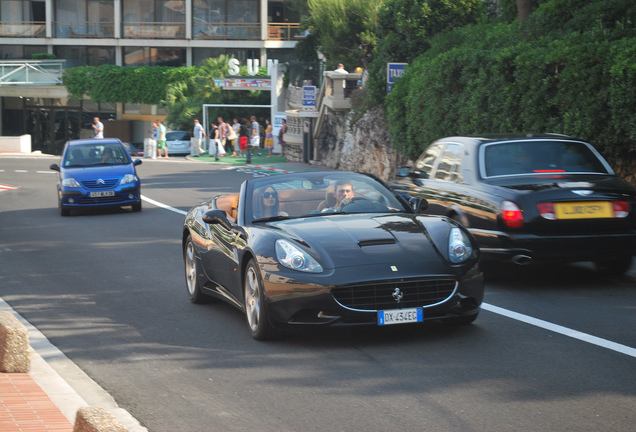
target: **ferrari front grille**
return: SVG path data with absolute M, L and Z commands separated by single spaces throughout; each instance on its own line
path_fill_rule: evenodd
M 457 288 L 457 280 L 450 278 L 419 278 L 415 279 L 402 279 L 382 281 L 373 281 L 341 286 L 336 287 L 332 289 L 332 295 L 339 304 L 350 309 L 365 311 L 375 311 L 400 308 L 425 307 L 438 304 L 450 298 L 455 292 Z

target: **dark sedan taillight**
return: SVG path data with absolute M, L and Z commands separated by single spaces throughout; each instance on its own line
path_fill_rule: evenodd
M 520 228 L 523 224 L 523 215 L 521 209 L 514 203 L 510 201 L 504 201 L 501 206 L 501 217 L 503 222 L 506 226 L 514 228 Z
M 622 201 L 613 201 L 612 204 L 614 212 L 614 217 L 617 218 L 625 218 L 629 215 L 630 209 L 630 205 L 628 202 Z

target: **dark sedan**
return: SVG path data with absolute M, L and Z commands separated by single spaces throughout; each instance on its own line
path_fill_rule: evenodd
M 58 173 L 57 191 L 59 211 L 62 216 L 68 216 L 71 210 L 89 207 L 110 206 L 131 206 L 133 211 L 140 211 L 142 207 L 141 194 L 140 190 L 141 184 L 136 172 L 136 166 L 142 164 L 140 159 L 132 160 L 126 148 L 119 139 L 91 139 L 67 141 L 59 164 L 53 164 L 49 167 Z
M 208 298 L 222 299 L 245 312 L 249 329 L 255 339 L 264 340 L 274 336 L 287 326 L 318 325 L 390 325 L 436 320 L 468 324 L 477 317 L 484 293 L 477 243 L 467 231 L 452 219 L 417 214 L 426 202 L 416 199 L 410 204 L 380 181 L 368 175 L 338 172 L 315 172 L 282 175 L 246 180 L 237 194 L 222 195 L 193 207 L 186 216 L 182 237 L 187 292 L 191 301 L 198 304 Z
M 426 198 L 430 204 L 427 213 L 448 216 L 462 223 L 477 238 L 484 260 L 511 261 L 521 265 L 539 261 L 550 262 L 593 261 L 600 272 L 611 274 L 622 274 L 630 268 L 632 257 L 636 252 L 636 188 L 618 177 L 599 153 L 588 143 L 562 135 L 512 135 L 492 137 L 448 137 L 432 143 L 417 160 L 414 170 L 400 169 L 400 178 L 392 184 L 395 190 L 407 196 Z

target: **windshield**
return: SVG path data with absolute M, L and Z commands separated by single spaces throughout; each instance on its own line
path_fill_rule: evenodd
M 68 148 L 63 157 L 62 163 L 64 167 L 84 167 L 98 165 L 110 165 L 127 164 L 131 162 L 124 147 L 118 143 L 97 143 L 95 144 L 75 145 Z
M 246 219 L 256 222 L 302 217 L 325 216 L 336 214 L 365 213 L 412 212 L 409 206 L 402 203 L 394 193 L 372 178 L 361 174 L 335 172 L 330 174 L 320 173 L 299 174 L 275 176 L 250 182 L 246 190 L 247 196 L 252 198 L 246 200 Z
M 487 144 L 481 147 L 481 169 L 483 177 L 490 177 L 512 175 L 562 173 L 594 173 L 607 174 L 611 172 L 606 164 L 592 147 L 585 143 L 573 141 L 547 141 L 529 140 L 527 141 L 515 141 Z

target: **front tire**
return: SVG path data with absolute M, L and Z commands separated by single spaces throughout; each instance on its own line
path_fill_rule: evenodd
M 191 236 L 188 236 L 184 249 L 184 262 L 186 286 L 189 298 L 192 303 L 199 304 L 205 302 L 205 297 L 200 288 L 197 276 L 197 268 L 195 250 Z
M 139 203 L 133 204 L 131 207 L 133 212 L 140 212 L 142 209 L 142 203 L 140 200 Z
M 278 332 L 271 326 L 266 305 L 263 286 L 257 266 L 253 259 L 248 262 L 245 274 L 244 283 L 245 307 L 247 323 L 253 338 L 262 341 L 274 338 Z

